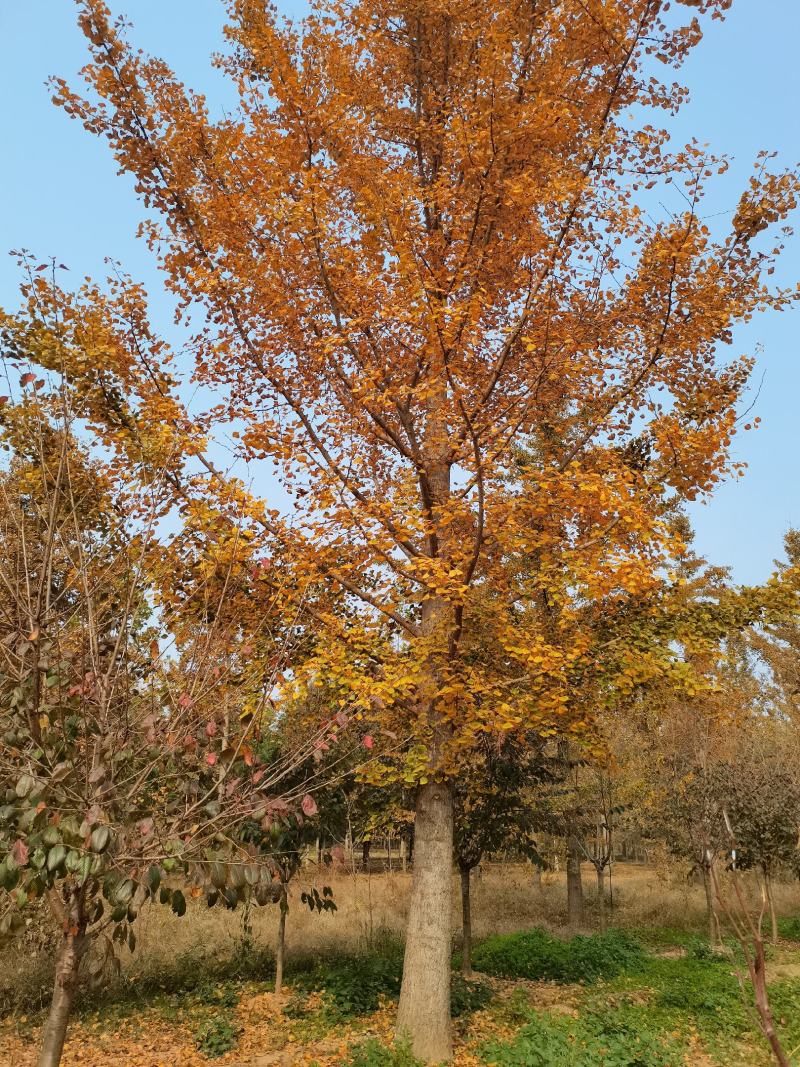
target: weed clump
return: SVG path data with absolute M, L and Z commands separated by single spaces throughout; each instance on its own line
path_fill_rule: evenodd
M 451 1017 L 456 1018 L 478 1011 L 487 1006 L 493 997 L 493 991 L 489 985 L 484 982 L 464 979 L 461 975 L 453 974 L 451 985 Z
M 352 1049 L 351 1057 L 347 1062 L 346 1067 L 422 1067 L 421 1062 L 414 1057 L 407 1042 L 400 1042 L 390 1047 L 383 1045 L 377 1039 L 371 1038 Z
M 196 1034 L 196 1044 L 199 1051 L 210 1058 L 220 1057 L 235 1047 L 239 1039 L 240 1029 L 226 1014 L 220 1014 L 209 1019 L 200 1026 Z

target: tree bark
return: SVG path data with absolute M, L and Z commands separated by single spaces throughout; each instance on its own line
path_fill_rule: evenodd
M 748 960 L 749 969 L 754 991 L 754 998 L 762 1032 L 770 1046 L 774 1058 L 780 1067 L 791 1067 L 789 1058 L 782 1046 L 781 1042 L 775 1029 L 767 988 L 765 968 L 765 958 L 763 942 L 759 934 L 755 941 L 754 948 L 754 957 L 752 961 Z
M 600 867 L 596 867 L 597 883 L 598 915 L 599 925 L 599 929 L 602 934 L 606 929 L 606 913 L 605 884 L 604 869 Z
M 280 912 L 276 951 L 276 961 L 275 994 L 280 995 L 282 991 L 284 972 L 286 919 L 288 911 L 288 901 L 285 888 L 284 886 L 279 902 Z
M 401 869 L 404 874 L 407 870 L 407 852 L 408 846 L 405 834 L 400 837 L 400 857 Z
M 720 942 L 719 933 L 719 924 L 714 899 L 711 871 L 709 866 L 705 862 L 702 866 L 702 871 L 703 883 L 706 897 L 709 938 L 710 947 L 714 949 L 719 946 Z
M 415 852 L 403 974 L 397 1021 L 398 1036 L 409 1035 L 414 1055 L 428 1063 L 447 1061 L 452 1057 L 450 1014 L 450 983 L 453 829 L 452 789 L 448 783 L 434 782 L 419 786 L 416 805 Z
M 567 875 L 567 891 L 568 925 L 572 927 L 580 927 L 584 920 L 584 902 L 581 869 L 582 854 L 579 841 L 576 835 L 570 834 L 568 838 Z
M 367 872 L 369 868 L 369 864 L 371 844 L 371 840 L 367 839 L 362 842 L 362 855 L 361 868 L 362 872 Z
M 85 928 L 81 920 L 75 921 L 75 916 L 69 914 L 57 958 L 53 994 L 50 1008 L 43 1032 L 38 1067 L 58 1067 L 61 1060 L 68 1024 L 74 1004 L 77 990 L 79 965 L 86 946 Z
M 470 883 L 470 877 L 471 871 L 470 867 L 462 864 L 460 870 L 462 917 L 462 957 L 461 972 L 464 978 L 471 978 L 472 974 L 471 952 L 472 948 L 471 906 Z
M 769 910 L 771 925 L 771 939 L 774 945 L 778 940 L 778 931 L 777 918 L 772 891 L 771 879 L 768 873 L 764 870 L 764 888 Z

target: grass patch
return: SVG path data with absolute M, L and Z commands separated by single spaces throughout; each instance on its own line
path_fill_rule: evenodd
M 510 1043 L 491 1042 L 482 1047 L 481 1056 L 485 1063 L 503 1067 L 619 1067 L 680 1067 L 684 1062 L 686 1044 L 674 1035 L 651 1024 L 648 1006 L 631 1004 L 600 1012 L 586 1011 L 577 1018 L 547 1013 L 537 1014 Z
M 590 970 L 580 965 L 588 957 L 583 944 L 565 971 L 596 982 L 582 992 L 574 1013 L 535 1012 L 529 998 L 519 990 L 495 1010 L 498 1019 L 519 1029 L 513 1040 L 488 1042 L 479 1050 L 484 1062 L 501 1067 L 668 1067 L 685 1064 L 698 1044 L 719 1064 L 764 1062 L 766 1052 L 746 986 L 742 991 L 735 959 L 712 954 L 702 939 L 684 941 L 685 955 L 674 957 L 633 952 L 612 953 L 610 966 L 619 972 L 612 977 L 596 976 L 596 962 L 607 958 L 594 947 L 588 955 Z M 771 985 L 772 1007 L 785 1047 L 792 1049 L 800 1045 L 800 981 L 788 980 Z M 555 971 L 549 961 L 545 968 L 540 963 L 549 945 L 536 938 L 537 956 L 529 950 L 510 956 L 498 954 L 504 970 L 524 970 L 522 977 L 551 977 Z M 563 943 L 567 953 L 575 940 Z M 564 956 L 556 957 L 560 968 Z
M 347 1062 L 346 1067 L 422 1067 L 421 1062 L 414 1057 L 407 1042 L 400 1042 L 395 1045 L 388 1047 L 373 1038 L 361 1043 L 352 1050 L 350 1058 Z
M 603 977 L 613 977 L 640 965 L 644 957 L 643 947 L 630 934 L 617 930 L 590 936 L 576 936 L 569 940 L 561 940 L 538 928 L 530 931 L 488 938 L 474 950 L 473 965 L 476 970 L 499 977 L 535 980 L 550 980 L 562 983 L 592 982 Z

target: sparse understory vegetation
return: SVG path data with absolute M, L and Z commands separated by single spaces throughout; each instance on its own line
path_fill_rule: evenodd
M 452 999 L 455 1040 L 454 1064 L 469 1067 L 681 1067 L 765 1064 L 768 1055 L 750 999 L 740 946 L 732 939 L 716 950 L 707 939 L 702 885 L 688 884 L 679 869 L 619 864 L 614 923 L 605 933 L 559 936 L 554 932 L 564 922 L 563 878 L 552 873 L 535 887 L 528 864 L 488 864 L 474 887 L 475 944 L 472 980 L 461 979 L 456 945 Z M 233 912 L 200 914 L 194 931 L 157 908 L 140 919 L 141 946 L 127 958 L 118 979 L 87 987 L 62 1061 L 69 1067 L 230 1064 L 365 1067 L 418 1067 L 407 1045 L 393 1041 L 392 1020 L 402 974 L 402 928 L 410 877 L 399 872 L 341 873 L 329 876 L 340 910 L 324 920 L 298 913 L 289 941 L 284 993 L 275 998 L 273 933 L 259 916 L 243 942 L 240 916 Z M 0 992 L 7 1017 L 0 1030 L 1 1067 L 27 1067 L 35 1062 L 36 1035 L 48 993 L 51 961 L 30 950 L 23 964 L 5 970 Z M 781 1038 L 789 1050 L 800 1047 L 800 890 L 791 884 L 777 887 L 779 941 L 769 947 L 770 997 Z M 587 897 L 587 917 L 596 918 L 595 902 Z

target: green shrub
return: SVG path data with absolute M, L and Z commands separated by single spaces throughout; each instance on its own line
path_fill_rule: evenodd
M 577 936 L 567 941 L 559 940 L 539 928 L 524 932 L 492 937 L 481 943 L 474 951 L 473 964 L 476 970 L 501 977 L 531 979 L 546 979 L 564 983 L 596 980 L 602 977 L 612 977 L 639 966 L 644 958 L 642 946 L 626 933 L 616 930 L 592 936 Z
M 451 1017 L 456 1018 L 482 1009 L 492 1000 L 493 991 L 489 985 L 484 982 L 468 980 L 455 973 L 452 977 L 451 990 Z
M 235 1047 L 240 1033 L 239 1029 L 227 1015 L 217 1015 L 203 1023 L 197 1031 L 196 1040 L 197 1049 L 210 1058 L 215 1058 L 223 1055 Z
M 320 963 L 312 970 L 293 979 L 295 987 L 309 991 L 322 991 L 329 1006 L 342 1018 L 371 1013 L 378 1008 L 381 996 L 395 997 L 399 995 L 402 972 L 402 961 L 399 957 L 359 956 L 341 958 L 333 963 Z
M 780 937 L 789 940 L 800 942 L 800 916 L 791 916 L 782 918 L 778 920 L 778 930 Z
M 354 1048 L 346 1067 L 422 1067 L 421 1063 L 413 1055 L 407 1042 L 400 1042 L 391 1047 L 384 1046 L 375 1038 L 366 1041 Z

